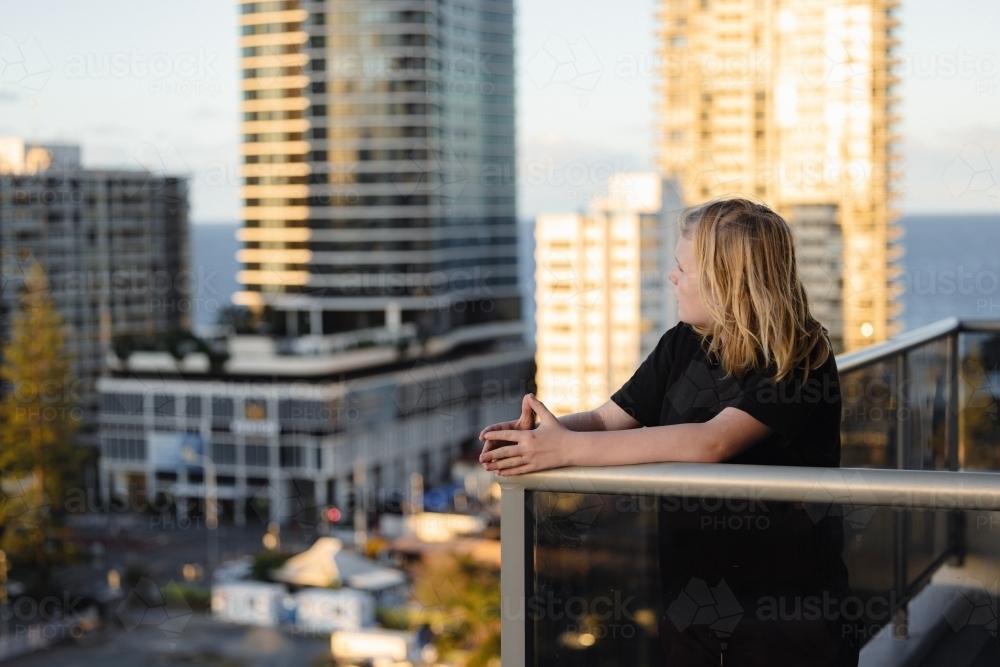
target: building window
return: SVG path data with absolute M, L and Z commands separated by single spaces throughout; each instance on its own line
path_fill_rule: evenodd
M 214 419 L 232 419 L 234 415 L 233 399 L 229 398 L 212 397 L 212 415 Z
M 222 465 L 236 465 L 236 448 L 234 444 L 230 443 L 220 443 L 212 442 L 212 459 L 215 464 Z
M 101 411 L 111 414 L 141 415 L 143 411 L 143 396 L 139 394 L 110 393 L 101 395 Z
M 248 445 L 245 446 L 245 462 L 247 467 L 267 467 L 269 464 L 269 448 L 265 445 Z
M 185 415 L 189 418 L 200 418 L 202 414 L 202 400 L 200 396 L 188 396 L 186 399 Z
M 173 395 L 157 394 L 154 397 L 154 416 L 161 417 L 172 417 L 176 416 L 176 399 Z
M 305 401 L 286 399 L 279 401 L 279 418 L 283 424 L 287 422 L 306 421 L 326 421 L 331 418 L 332 412 L 326 403 L 322 401 Z
M 104 445 L 104 454 L 108 459 L 115 460 L 138 461 L 144 461 L 146 457 L 144 440 L 133 438 L 106 438 Z
M 285 445 L 280 447 L 280 467 L 285 468 L 299 468 L 303 467 L 303 447 L 294 445 Z

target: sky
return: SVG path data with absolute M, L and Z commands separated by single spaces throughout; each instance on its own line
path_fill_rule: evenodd
M 236 4 L 229 0 L 0 0 L 0 136 L 16 135 L 43 141 L 81 144 L 86 165 L 116 168 L 141 166 L 191 175 L 191 220 L 196 223 L 237 221 L 239 208 Z M 520 218 L 529 218 L 544 212 L 582 209 L 612 171 L 648 170 L 653 166 L 655 0 L 516 0 L 517 115 Z M 904 0 L 900 13 L 900 95 L 902 174 L 900 208 L 904 213 L 1000 213 L 1000 46 L 994 36 L 1000 21 L 1000 4 L 994 0 Z

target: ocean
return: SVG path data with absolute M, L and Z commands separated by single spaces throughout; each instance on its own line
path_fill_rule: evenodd
M 239 288 L 236 278 L 237 273 L 241 268 L 236 259 L 236 254 L 242 245 L 234 236 L 240 225 L 235 223 L 191 224 L 190 231 L 191 269 L 195 283 L 192 296 L 192 323 L 196 329 L 215 324 L 220 309 L 230 305 L 232 296 Z
M 899 222 L 905 233 L 902 244 L 905 252 L 902 262 L 904 269 L 902 281 L 905 290 L 901 298 L 905 308 L 902 318 L 906 331 L 952 316 L 967 319 L 1000 319 L 1000 215 L 925 215 L 905 217 Z
M 904 306 L 902 317 L 905 331 L 951 316 L 970 319 L 1000 319 L 1000 215 L 913 215 L 902 218 L 899 224 L 905 230 L 902 242 L 904 249 L 902 283 L 904 290 L 900 298 Z M 214 324 L 219 309 L 230 303 L 231 296 L 238 288 L 236 274 L 240 267 L 234 256 L 241 245 L 234 237 L 238 224 L 200 224 L 191 226 L 192 267 L 197 283 L 192 321 L 201 326 Z M 531 224 L 519 225 L 521 241 L 529 245 Z M 522 278 L 525 293 L 530 294 L 529 267 Z M 523 264 L 530 265 L 530 252 L 521 252 Z M 526 317 L 532 317 L 533 310 L 530 306 L 525 309 Z

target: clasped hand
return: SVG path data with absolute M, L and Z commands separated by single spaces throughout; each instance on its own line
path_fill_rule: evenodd
M 575 433 L 566 428 L 533 394 L 527 394 L 522 401 L 522 412 L 518 420 L 489 425 L 480 433 L 480 440 L 486 442 L 479 459 L 484 468 L 502 476 L 533 472 L 570 465 L 569 456 L 571 449 L 569 441 Z M 540 419 L 536 426 L 534 419 L 536 414 Z

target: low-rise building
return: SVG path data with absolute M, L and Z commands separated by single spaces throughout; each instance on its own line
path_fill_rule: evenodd
M 451 463 L 467 447 L 479 447 L 478 434 L 486 424 L 515 418 L 531 372 L 531 351 L 519 343 L 453 356 L 424 357 L 421 349 L 376 344 L 317 355 L 280 354 L 274 339 L 262 336 L 235 336 L 229 339 L 229 359 L 215 373 L 204 354 L 193 353 L 178 361 L 165 352 L 133 352 L 125 362 L 109 357 L 110 374 L 100 380 L 101 487 L 106 503 L 115 495 L 141 496 L 174 506 L 181 517 L 201 503 L 208 493 L 218 495 L 221 519 L 242 523 L 248 519 L 316 522 L 318 509 L 330 505 L 349 507 L 352 499 L 363 498 L 368 511 L 407 496 L 412 472 L 421 474 L 429 485 L 449 480 Z

